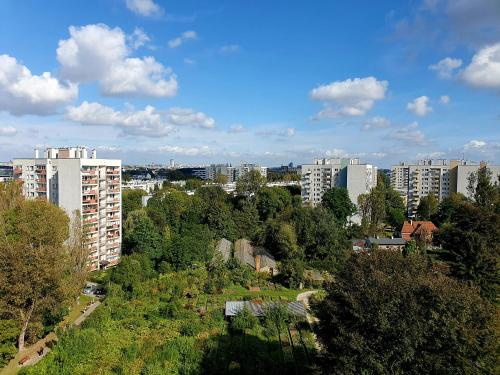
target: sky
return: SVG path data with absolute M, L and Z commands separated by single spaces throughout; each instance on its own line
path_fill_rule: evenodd
M 255 162 L 270 166 L 307 163 L 316 158 L 355 157 L 384 169 L 400 161 L 427 158 L 462 158 L 500 163 L 500 0 L 378 0 L 339 1 L 257 0 L 253 1 L 129 0 L 1 0 L 0 5 L 0 160 L 31 156 L 34 148 L 82 145 L 98 150 L 98 157 L 121 158 L 125 164 L 168 163 L 171 158 L 178 164 Z

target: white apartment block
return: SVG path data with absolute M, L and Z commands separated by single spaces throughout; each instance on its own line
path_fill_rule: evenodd
M 267 168 L 256 164 L 242 164 L 238 166 L 234 167 L 230 164 L 213 164 L 202 169 L 193 171 L 194 175 L 201 178 L 205 180 L 214 180 L 217 175 L 222 175 L 228 177 L 228 183 L 232 183 L 238 180 L 242 176 L 251 171 L 257 170 L 264 178 L 267 178 Z
M 82 214 L 82 220 L 87 232 L 87 242 L 90 249 L 89 264 L 92 270 L 109 267 L 118 263 L 121 252 L 121 216 L 121 160 L 97 159 L 95 149 L 89 157 L 86 147 L 71 147 L 69 148 L 47 148 L 42 157 L 36 149 L 34 158 L 18 159 L 13 160 L 14 172 L 14 179 L 23 180 L 23 193 L 28 198 L 41 198 L 46 199 L 64 209 L 69 216 L 73 217 L 76 210 Z
M 495 181 L 500 172 L 500 166 L 490 165 L 463 160 L 442 160 L 421 160 L 414 163 L 403 162 L 392 167 L 391 178 L 391 185 L 401 196 L 406 203 L 407 207 L 407 213 L 409 217 L 414 217 L 421 198 L 432 194 L 440 201 L 454 191 L 468 196 L 468 180 L 471 173 L 476 172 L 482 167 L 486 167 L 492 171 Z
M 258 171 L 261 175 L 262 177 L 267 178 L 267 167 L 262 166 L 255 164 L 242 164 L 236 167 L 235 166 L 234 175 L 234 181 L 236 181 L 242 176 L 250 172 L 251 171 Z
M 235 168 L 233 167 L 229 164 L 213 164 L 205 168 L 206 174 L 206 178 L 204 179 L 212 180 L 213 182 L 218 175 L 222 175 L 227 177 L 228 181 L 228 183 L 230 183 L 234 182 L 235 174 Z
M 306 164 L 301 166 L 301 192 L 303 203 L 307 203 L 315 206 L 320 204 L 324 193 L 329 189 L 333 187 L 342 187 L 347 189 L 350 200 L 357 205 L 358 195 L 368 193 L 377 185 L 377 167 L 369 164 L 361 164 L 358 159 L 337 158 L 339 159 L 316 159 L 313 164 Z M 355 222 L 359 222 L 359 217 L 356 216 L 350 219 Z

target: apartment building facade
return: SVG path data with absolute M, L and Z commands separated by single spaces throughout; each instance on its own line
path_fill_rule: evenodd
M 47 148 L 41 156 L 37 149 L 33 158 L 17 159 L 13 160 L 13 168 L 14 180 L 23 180 L 23 194 L 30 199 L 40 198 L 46 199 L 64 209 L 71 218 L 79 211 L 86 231 L 86 242 L 90 249 L 89 264 L 92 270 L 104 268 L 117 264 L 121 253 L 121 237 L 122 233 L 121 220 L 122 215 L 121 202 L 121 160 L 97 159 L 95 149 L 89 156 L 88 151 L 85 147 L 69 147 L 67 148 Z
M 495 180 L 500 173 L 500 166 L 492 165 L 488 165 L 484 162 L 480 163 L 464 160 L 449 160 L 441 159 L 439 160 L 421 160 L 414 163 L 402 162 L 398 165 L 392 166 L 391 179 L 391 185 L 400 195 L 406 203 L 408 217 L 414 217 L 418 206 L 422 198 L 429 195 L 433 195 L 440 201 L 449 196 L 452 192 L 457 192 L 468 196 L 469 193 L 467 188 L 470 174 L 477 172 L 481 168 L 485 167 L 491 170 Z
M 301 194 L 303 203 L 310 204 L 314 206 L 320 204 L 324 193 L 329 189 L 333 187 L 342 187 L 347 189 L 350 200 L 355 204 L 357 204 L 358 195 L 367 193 L 377 185 L 377 167 L 369 164 L 364 164 L 360 163 L 359 159 L 338 158 L 336 159 L 316 159 L 313 164 L 305 164 L 301 166 Z M 356 216 L 350 219 L 354 222 L 359 222 L 359 217 Z

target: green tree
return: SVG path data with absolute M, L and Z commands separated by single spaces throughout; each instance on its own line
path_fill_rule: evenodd
M 69 230 L 69 219 L 63 210 L 43 200 L 21 201 L 18 206 L 4 212 L 4 235 L 0 237 L 0 311 L 16 320 L 20 328 L 18 340 L 18 347 L 20 351 L 24 350 L 26 333 L 29 327 L 39 325 L 47 311 L 56 312 L 71 298 L 77 297 L 71 294 L 74 289 L 71 284 L 73 270 L 64 243 L 68 238 Z
M 472 203 L 466 202 L 457 207 L 449 223 L 442 226 L 434 235 L 436 243 L 441 245 L 443 250 L 438 253 L 439 257 L 450 265 L 452 275 L 459 279 L 479 286 L 483 296 L 493 301 L 497 299 L 500 280 L 499 275 L 500 243 L 500 215 L 492 211 L 483 209 Z
M 121 286 L 123 290 L 132 295 L 136 292 L 141 282 L 145 281 L 155 276 L 155 272 L 151 261 L 147 254 L 136 253 L 128 256 L 122 256 L 121 260 L 118 266 L 112 269 L 111 277 L 111 281 Z
M 139 210 L 143 207 L 142 204 L 142 197 L 146 195 L 145 191 L 141 189 L 130 189 L 128 190 L 123 190 L 122 195 L 122 216 L 123 222 L 125 222 L 130 212 L 134 211 Z
M 351 216 L 356 212 L 356 207 L 351 201 L 348 195 L 347 189 L 334 187 L 330 189 L 325 192 L 322 198 L 322 205 L 333 213 L 334 217 L 341 223 L 343 224 L 347 223 L 347 219 Z
M 259 171 L 255 170 L 252 170 L 239 177 L 236 183 L 236 190 L 237 194 L 243 196 L 247 197 L 251 197 L 255 195 L 258 190 L 265 186 L 266 181 Z
M 270 218 L 273 219 L 286 208 L 290 206 L 292 202 L 291 195 L 288 190 L 280 187 L 265 187 L 257 191 L 256 196 L 256 203 L 259 214 L 262 221 L 265 221 Z
M 199 189 L 203 186 L 204 182 L 200 179 L 196 179 L 193 178 L 186 180 L 185 189 L 191 191 L 195 191 Z
M 168 247 L 166 260 L 170 263 L 177 269 L 186 269 L 191 266 L 195 262 L 208 262 L 213 258 L 214 250 L 214 238 L 213 234 L 206 225 L 201 225 L 190 225 L 183 228 L 178 234 L 174 234 L 170 244 Z
M 493 181 L 493 174 L 490 169 L 483 167 L 476 172 L 470 174 L 468 182 L 468 191 L 470 196 L 478 206 L 484 209 L 491 210 L 495 209 L 495 207 L 499 207 L 500 203 L 500 187 L 498 183 L 494 184 Z M 500 180 L 500 176 L 496 176 L 497 180 Z
M 257 318 L 253 314 L 246 306 L 238 311 L 231 321 L 231 328 L 236 331 L 243 333 L 247 330 L 250 330 L 257 326 L 258 322 Z
M 449 196 L 444 198 L 439 205 L 438 210 L 431 218 L 431 219 L 435 225 L 440 226 L 446 223 L 450 223 L 456 215 L 461 206 L 466 202 L 467 198 L 463 194 L 459 193 L 451 193 Z
M 268 330 L 267 333 L 271 336 L 279 336 L 286 329 L 289 316 L 288 309 L 286 304 L 276 303 L 272 303 L 264 308 L 264 319 L 265 325 Z
M 186 193 L 173 189 L 163 189 L 154 194 L 149 200 L 147 206 L 146 211 L 157 227 L 160 232 L 168 224 L 172 229 L 176 230 L 180 227 L 183 215 L 185 215 L 191 204 L 191 199 Z
M 228 178 L 229 177 L 223 174 L 219 173 L 217 173 L 214 179 L 214 183 L 221 185 L 223 185 L 227 184 L 229 180 Z
M 319 336 L 325 348 L 328 373 L 339 374 L 423 374 L 492 373 L 496 362 L 495 354 L 498 344 L 494 328 L 494 308 L 480 297 L 476 290 L 443 275 L 429 270 L 426 258 L 416 255 L 404 257 L 400 253 L 381 251 L 369 254 L 363 254 L 352 258 L 329 287 L 327 297 L 315 308 L 319 319 Z
M 127 235 L 124 239 L 124 254 L 130 254 L 137 252 L 147 254 L 150 259 L 157 262 L 164 256 L 164 244 L 162 240 L 162 237 L 158 231 L 152 220 L 147 217 L 143 217 L 138 220 L 133 230 L 127 233 Z
M 254 240 L 260 236 L 263 230 L 262 223 L 260 220 L 259 213 L 256 206 L 254 202 L 249 200 L 243 199 L 236 202 L 236 207 L 233 211 L 233 218 L 235 223 L 236 229 L 236 238 L 246 238 Z
M 19 332 L 18 323 L 14 320 L 4 319 L 0 319 L 0 368 L 5 366 L 15 355 L 17 351 L 16 346 L 15 347 L 18 336 Z
M 420 199 L 417 209 L 417 215 L 420 220 L 430 220 L 438 211 L 438 206 L 439 202 L 435 195 L 430 194 Z

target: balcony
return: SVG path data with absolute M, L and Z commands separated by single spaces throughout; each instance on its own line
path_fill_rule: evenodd
M 119 169 L 107 169 L 106 172 L 109 175 L 119 175 L 120 172 Z
M 83 185 L 97 185 L 97 179 L 83 179 L 82 182 Z
M 120 189 L 116 189 L 117 188 L 113 189 L 108 189 L 107 192 L 108 194 L 112 194 L 115 193 L 115 194 L 120 192 Z
M 95 208 L 86 208 L 82 210 L 84 211 L 83 212 L 84 214 L 97 213 L 97 209 Z
M 89 175 L 94 175 L 98 172 L 97 171 L 96 169 L 83 169 L 81 170 L 82 174 Z
M 95 199 L 83 199 L 83 204 L 97 204 L 97 200 Z
M 97 194 L 97 190 L 92 190 L 93 189 L 89 190 L 83 190 L 82 193 L 84 195 L 95 195 Z

